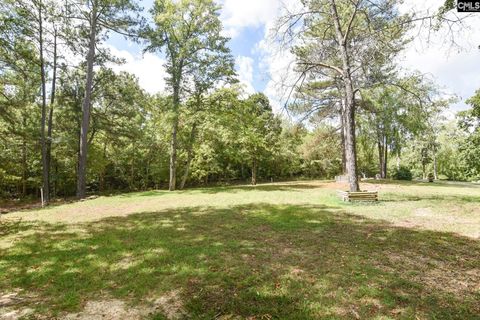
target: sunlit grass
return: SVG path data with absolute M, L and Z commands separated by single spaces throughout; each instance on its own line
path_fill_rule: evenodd
M 345 204 L 336 197 L 335 186 L 319 182 L 264 185 L 262 186 L 200 189 L 175 193 L 156 191 L 108 197 L 41 210 L 14 214 L 2 227 L 2 237 L 11 242 L 0 251 L 0 286 L 2 295 L 20 289 L 25 299 L 13 306 L 34 308 L 38 315 L 53 317 L 81 311 L 88 302 L 106 299 L 119 299 L 134 307 L 151 310 L 144 317 L 156 319 L 178 318 L 201 319 L 231 319 L 255 317 L 259 319 L 476 319 L 480 313 L 480 241 L 474 236 L 480 227 L 478 202 L 480 189 L 446 185 L 408 184 L 370 184 L 367 189 L 380 188 L 381 203 Z M 173 311 L 164 306 L 152 307 L 159 298 L 177 306 Z M 23 216 L 32 221 L 13 222 L 12 217 Z M 66 223 L 69 216 L 76 224 Z

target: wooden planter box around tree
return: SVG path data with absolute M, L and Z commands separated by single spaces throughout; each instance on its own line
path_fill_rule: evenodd
M 338 191 L 338 193 L 342 200 L 347 202 L 356 201 L 369 201 L 373 202 L 378 201 L 378 191 L 364 191 L 356 192 L 342 191 Z

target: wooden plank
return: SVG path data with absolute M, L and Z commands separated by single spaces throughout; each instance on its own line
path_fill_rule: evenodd
M 356 195 L 357 196 L 353 195 L 348 195 L 349 198 L 367 198 L 378 197 L 375 195 L 364 195 L 360 196 Z
M 378 201 L 378 192 L 376 191 L 368 191 L 350 192 L 341 190 L 337 190 L 338 194 L 342 199 L 344 201 Z
M 350 195 L 347 197 L 352 198 L 375 198 L 378 196 L 354 196 Z
M 347 196 L 351 199 L 358 199 L 371 198 L 375 198 L 378 196 L 367 196 L 369 197 L 365 196 L 360 196 L 362 197 L 356 196 Z

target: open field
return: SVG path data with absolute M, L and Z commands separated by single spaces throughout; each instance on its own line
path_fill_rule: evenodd
M 344 187 L 330 182 L 310 181 L 234 187 L 197 189 L 179 192 L 154 191 L 106 197 L 39 210 L 12 213 L 2 216 L 0 250 L 0 319 L 11 317 L 86 319 L 413 319 L 480 319 L 480 187 L 468 184 L 382 183 L 363 184 L 362 189 L 379 190 L 381 202 L 364 204 L 343 203 L 336 197 L 336 190 Z

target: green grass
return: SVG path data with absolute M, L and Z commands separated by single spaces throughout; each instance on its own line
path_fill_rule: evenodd
M 4 241 L 0 256 L 0 294 L 20 290 L 19 297 L 27 297 L 8 309 L 28 308 L 36 310 L 34 316 L 61 317 L 68 313 L 81 312 L 90 301 L 123 300 L 132 308 L 150 310 L 141 317 L 153 319 L 183 318 L 200 319 L 480 319 L 480 242 L 473 233 L 480 229 L 478 204 L 480 188 L 459 186 L 414 184 L 366 186 L 370 188 L 380 187 L 383 201 L 377 204 L 345 204 L 340 202 L 328 184 L 313 182 L 244 187 L 200 189 L 175 193 L 159 191 L 122 195 L 40 210 L 12 214 L 2 225 L 0 232 Z M 447 226 L 448 219 L 463 222 Z M 14 222 L 17 217 L 23 217 L 28 221 Z M 156 307 L 154 300 L 165 301 Z

